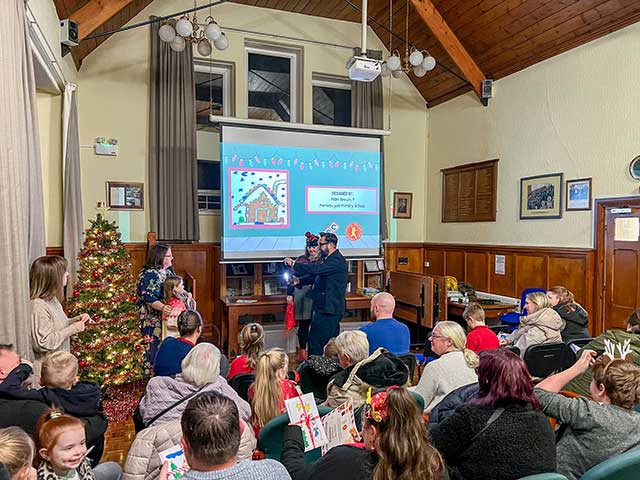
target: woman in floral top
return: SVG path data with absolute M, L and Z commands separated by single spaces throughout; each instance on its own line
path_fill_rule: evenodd
M 172 266 L 173 257 L 170 247 L 165 244 L 156 244 L 149 251 L 146 263 L 139 275 L 137 286 L 138 305 L 140 320 L 141 333 L 144 339 L 147 360 L 152 367 L 159 346 L 162 332 L 162 313 L 165 308 L 170 312 L 170 307 L 164 304 L 164 282 L 167 277 L 175 275 Z

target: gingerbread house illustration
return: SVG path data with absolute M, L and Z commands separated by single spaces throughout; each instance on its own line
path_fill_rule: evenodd
M 244 209 L 244 219 L 245 223 L 279 223 L 278 212 L 278 207 L 284 204 L 277 199 L 275 192 L 270 190 L 266 185 L 261 184 L 253 187 L 246 193 L 234 207 L 234 210 L 241 211 Z

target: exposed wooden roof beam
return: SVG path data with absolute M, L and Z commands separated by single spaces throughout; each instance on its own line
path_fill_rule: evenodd
M 485 80 L 485 76 L 473 59 L 469 54 L 430 0 L 411 0 L 411 2 L 423 21 L 439 42 L 456 65 L 464 75 L 481 101 L 482 101 L 482 81 Z
M 70 15 L 70 18 L 79 24 L 79 40 L 82 40 L 93 32 L 128 5 L 134 0 L 92 0 Z

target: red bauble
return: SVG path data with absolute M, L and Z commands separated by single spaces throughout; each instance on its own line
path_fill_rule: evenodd
M 130 297 L 130 301 L 135 303 L 136 301 L 137 303 L 137 296 L 135 295 L 131 295 Z
M 87 362 L 83 360 L 78 361 L 80 369 L 81 368 L 84 368 L 87 364 Z
M 77 298 L 78 297 L 80 296 L 80 292 L 76 290 L 74 290 L 73 293 L 73 297 Z
M 94 279 L 98 279 L 100 276 L 101 275 L 97 272 L 93 272 L 92 276 Z

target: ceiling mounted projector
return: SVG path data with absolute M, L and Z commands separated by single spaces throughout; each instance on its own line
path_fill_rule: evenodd
M 376 79 L 381 74 L 381 63 L 379 60 L 371 59 L 365 56 L 353 56 L 347 65 L 349 77 L 352 80 L 357 81 L 370 82 Z

